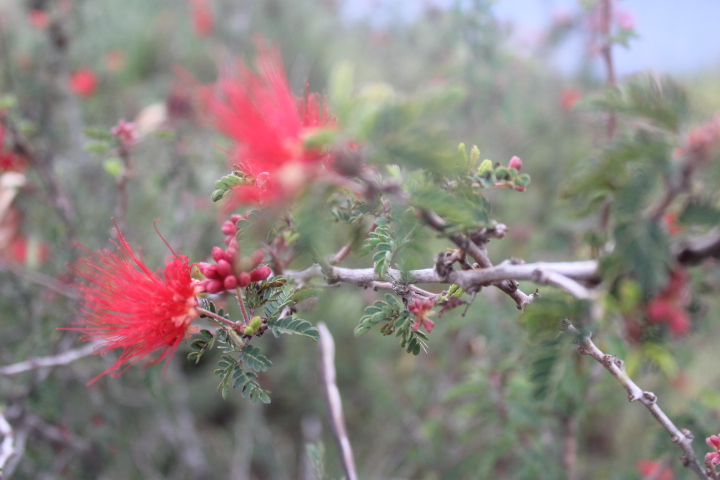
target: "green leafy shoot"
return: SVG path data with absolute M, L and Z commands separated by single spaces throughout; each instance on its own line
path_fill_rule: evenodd
M 260 353 L 260 349 L 251 345 L 245 345 L 240 352 L 240 359 L 246 366 L 255 371 L 260 372 L 267 371 L 268 366 L 272 366 L 272 362 L 265 356 Z
M 265 403 L 270 403 L 269 391 L 263 390 L 257 382 L 258 376 L 253 372 L 248 372 L 244 371 L 239 363 L 229 355 L 223 355 L 218 364 L 218 368 L 213 372 L 222 378 L 217 390 L 219 390 L 224 400 L 228 398 L 230 388 L 241 387 L 241 394 L 243 398 L 250 398 L 254 404 L 259 400 Z
M 222 199 L 226 193 L 236 186 L 243 185 L 249 183 L 249 179 L 242 171 L 235 171 L 231 174 L 224 176 L 215 183 L 215 189 L 211 195 L 212 202 L 216 202 Z
M 319 331 L 309 322 L 291 315 L 280 319 L 273 319 L 268 321 L 268 326 L 275 337 L 279 337 L 284 334 L 292 334 L 305 336 L 315 341 L 319 340 Z
M 200 331 L 201 338 L 193 341 L 190 346 L 194 351 L 188 354 L 188 360 L 193 361 L 197 364 L 202 356 L 205 352 L 211 350 L 217 337 L 209 331 L 204 329 Z M 227 336 L 227 330 L 221 330 L 218 332 L 224 332 Z
M 374 267 L 375 271 L 379 278 L 384 278 L 391 264 L 392 259 L 398 247 L 398 243 L 394 239 L 386 218 L 381 217 L 376 220 L 377 228 L 368 235 L 368 239 L 363 247 L 361 254 L 366 254 L 374 250 L 377 250 L 373 257 Z
M 365 309 L 365 315 L 361 317 L 359 325 L 355 329 L 354 334 L 358 337 L 363 335 L 369 331 L 372 327 L 382 322 L 388 322 L 379 329 L 383 335 L 387 336 L 395 333 L 401 340 L 400 344 L 409 354 L 418 355 L 421 349 L 426 349 L 426 343 L 427 337 L 423 332 L 413 330 L 412 314 L 407 310 L 403 304 L 390 294 L 386 294 L 385 301 L 379 300 Z
M 283 292 L 283 288 L 288 280 L 281 276 L 274 276 L 276 277 L 271 277 L 261 282 L 254 282 L 249 284 L 246 288 L 244 294 L 244 298 L 246 306 L 251 309 L 255 309 L 264 305 L 268 302 L 274 299 Z

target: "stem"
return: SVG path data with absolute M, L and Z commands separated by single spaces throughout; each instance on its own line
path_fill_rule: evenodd
M 648 409 L 652 415 L 671 436 L 671 441 L 680 447 L 684 453 L 682 459 L 683 465 L 691 470 L 702 480 L 710 479 L 696 455 L 691 444 L 693 436 L 690 432 L 684 429 L 682 431 L 672 422 L 658 405 L 656 396 L 653 392 L 644 391 L 629 377 L 624 368 L 624 362 L 616 357 L 603 353 L 592 341 L 589 335 L 584 335 L 567 319 L 562 322 L 562 329 L 579 337 L 578 351 L 582 354 L 591 356 L 611 373 L 628 392 L 628 397 L 630 402 L 639 401 Z
M 196 309 L 201 315 L 209 317 L 221 322 L 230 326 L 235 326 L 237 322 L 233 322 L 227 319 L 208 310 L 196 306 Z
M 236 287 L 236 291 L 237 295 L 238 303 L 240 307 L 243 318 L 245 325 L 249 325 L 251 321 L 246 309 L 245 304 L 243 298 L 243 293 L 241 288 L 240 287 Z

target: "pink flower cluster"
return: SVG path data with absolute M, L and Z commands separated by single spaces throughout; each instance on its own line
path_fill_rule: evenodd
M 200 271 L 206 278 L 198 283 L 204 292 L 215 294 L 228 290 L 233 290 L 238 287 L 243 288 L 251 283 L 267 279 L 271 273 L 271 269 L 267 266 L 260 266 L 264 258 L 264 253 L 260 250 L 255 251 L 248 257 L 241 257 L 240 247 L 235 236 L 238 230 L 235 223 L 243 217 L 239 215 L 232 215 L 231 220 L 223 223 L 222 230 L 226 237 L 227 250 L 220 247 L 214 247 L 211 254 L 215 264 L 201 262 L 197 264 Z

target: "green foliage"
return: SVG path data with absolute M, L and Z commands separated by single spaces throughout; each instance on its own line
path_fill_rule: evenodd
M 305 336 L 315 341 L 319 340 L 319 331 L 309 322 L 291 315 L 283 318 L 274 318 L 268 322 L 268 326 L 275 337 L 279 337 L 284 334 L 292 334 Z
M 244 295 L 244 300 L 247 308 L 254 309 L 258 308 L 275 299 L 283 293 L 287 279 L 281 276 L 270 277 L 260 282 L 255 282 L 251 283 L 245 288 Z
M 251 345 L 245 345 L 240 351 L 240 359 L 246 366 L 255 371 L 260 372 L 266 371 L 269 366 L 272 366 L 272 362 L 260 353 L 260 349 Z
M 445 219 L 447 225 L 443 231 L 448 234 L 474 231 L 492 225 L 489 216 L 489 205 L 486 199 L 471 189 L 466 188 L 448 191 L 431 184 L 426 184 L 411 192 L 410 203 L 420 209 L 433 211 Z
M 229 190 L 236 186 L 247 184 L 249 181 L 248 177 L 241 171 L 235 171 L 231 174 L 227 175 L 215 182 L 215 190 L 211 193 L 211 198 L 214 203 L 222 199 Z
M 387 219 L 380 217 L 375 220 L 377 228 L 370 233 L 361 253 L 366 254 L 373 250 L 377 250 L 373 257 L 374 267 L 375 271 L 379 278 L 384 278 L 387 272 L 390 267 L 393 256 L 398 247 L 397 243 L 393 238 Z
M 228 398 L 230 388 L 241 387 L 241 394 L 243 398 L 250 398 L 254 404 L 259 400 L 265 403 L 270 403 L 269 391 L 261 389 L 257 382 L 258 376 L 253 372 L 244 371 L 239 363 L 229 355 L 224 355 L 218 363 L 218 368 L 213 372 L 217 375 L 221 377 L 221 381 L 217 389 L 221 394 L 224 400 Z
M 306 453 L 312 469 L 313 480 L 325 480 L 325 445 L 321 442 L 317 442 L 315 443 L 310 443 L 306 444 Z
M 188 360 L 193 361 L 197 364 L 204 353 L 212 349 L 215 343 L 216 338 L 220 338 L 220 342 L 227 343 L 227 331 L 223 329 L 218 330 L 217 334 L 213 335 L 210 331 L 203 329 L 199 332 L 202 338 L 194 340 L 190 345 L 193 350 L 197 350 L 188 354 Z
M 641 73 L 628 78 L 617 88 L 608 88 L 603 96 L 593 100 L 591 105 L 603 111 L 613 111 L 633 117 L 640 117 L 672 132 L 677 132 L 683 119 L 687 117 L 688 107 L 688 100 L 686 91 L 679 83 L 667 76 L 660 76 L 649 73 Z
M 677 218 L 678 223 L 686 225 L 697 225 L 712 226 L 720 224 L 720 209 L 717 200 L 714 196 L 697 196 L 690 198 L 680 213 Z
M 380 332 L 386 336 L 395 333 L 396 337 L 400 337 L 400 343 L 401 347 L 406 349 L 406 352 L 414 355 L 418 355 L 421 349 L 426 347 L 425 341 L 428 337 L 422 332 L 412 330 L 413 322 L 409 320 L 412 315 L 393 295 L 385 294 L 385 301 L 379 300 L 365 309 L 365 315 L 361 318 L 359 323 L 354 332 L 357 337 L 361 336 L 368 332 L 371 328 L 381 322 L 388 322 L 380 328 Z
M 263 218 L 264 214 L 262 210 L 252 209 L 247 212 L 244 216 L 244 218 L 239 219 L 236 223 L 236 227 L 239 229 L 236 235 L 239 239 L 246 235 L 254 229 L 262 228 L 263 226 L 260 222 Z

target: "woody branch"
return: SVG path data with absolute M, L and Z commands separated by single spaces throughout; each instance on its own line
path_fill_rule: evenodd
M 670 435 L 672 442 L 678 445 L 683 452 L 682 461 L 684 466 L 692 470 L 701 480 L 709 480 L 710 478 L 704 470 L 693 449 L 691 444 L 693 437 L 689 431 L 684 429 L 681 431 L 667 416 L 657 403 L 657 396 L 652 392 L 644 391 L 629 377 L 624 368 L 624 362 L 618 358 L 604 353 L 595 345 L 589 334 L 583 335 L 568 319 L 562 322 L 561 329 L 578 336 L 579 342 L 578 350 L 581 354 L 591 356 L 611 373 L 627 391 L 629 401 L 633 402 L 638 401 L 646 407 L 652 415 Z

